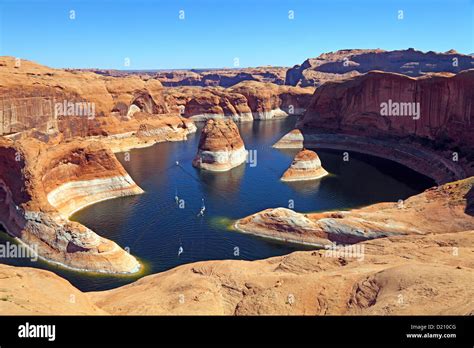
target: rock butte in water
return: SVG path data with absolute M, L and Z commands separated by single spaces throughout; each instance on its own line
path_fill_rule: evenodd
M 193 166 L 210 171 L 226 171 L 240 165 L 246 161 L 247 155 L 247 151 L 245 147 L 236 124 L 230 119 L 222 120 L 209 119 L 206 123 L 202 131 L 197 154 L 193 161 Z
M 281 148 L 285 149 L 286 148 L 291 149 L 295 148 L 296 149 L 302 149 L 303 147 L 304 139 L 303 135 L 299 129 L 295 129 L 286 134 L 278 141 L 272 146 L 275 148 Z
M 313 151 L 304 149 L 297 153 L 290 167 L 286 170 L 281 179 L 283 181 L 294 181 L 315 180 L 327 175 L 328 173 L 322 166 L 318 155 Z

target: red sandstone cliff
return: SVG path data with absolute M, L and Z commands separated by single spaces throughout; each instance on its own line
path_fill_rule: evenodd
M 225 117 L 229 117 L 236 121 L 249 121 L 253 120 L 252 113 L 246 98 L 241 94 L 215 87 L 180 87 L 178 88 L 167 88 L 165 91 L 165 98 L 172 111 L 173 110 L 181 112 L 184 117 L 199 121 L 205 120 L 209 118 Z
M 430 75 L 418 78 L 411 78 L 403 75 L 373 71 L 361 76 L 342 81 L 330 82 L 317 89 L 301 122 L 302 126 L 327 128 L 340 131 L 356 129 L 369 133 L 377 131 L 395 136 L 405 136 L 410 135 L 437 140 L 448 138 L 458 143 L 474 145 L 474 69 L 456 75 L 448 74 L 442 74 Z M 381 116 L 381 104 L 390 101 L 401 103 L 409 102 L 420 103 L 420 113 L 419 118 L 398 116 Z
M 387 146 L 386 157 L 390 158 L 389 150 L 395 151 L 396 147 L 404 144 L 417 143 L 421 148 L 441 154 L 442 159 L 433 159 L 432 162 L 440 161 L 448 166 L 456 165 L 463 166 L 464 174 L 460 172 L 449 179 L 459 179 L 472 173 L 474 138 L 474 69 L 456 74 L 433 74 L 415 78 L 397 74 L 374 71 L 366 74 L 341 81 L 327 82 L 316 90 L 306 112 L 297 125 L 307 132 L 333 133 L 340 138 L 347 134 L 346 144 L 349 149 L 350 136 L 364 136 L 372 142 L 384 141 L 388 144 L 390 140 L 395 143 L 393 147 Z M 383 103 L 414 103 L 419 105 L 419 116 L 384 116 L 382 111 Z M 422 150 L 412 149 L 409 156 L 415 156 Z M 458 161 L 452 161 L 453 152 L 458 153 Z M 403 156 L 402 152 L 409 153 L 405 150 L 400 150 L 399 156 Z M 311 135 L 304 138 L 311 142 Z
M 113 242 L 101 237 L 81 224 L 67 220 L 69 215 L 76 210 L 94 202 L 115 197 L 143 193 L 126 172 L 110 150 L 99 142 L 77 140 L 61 143 L 61 137 L 46 138 L 41 141 L 36 139 L 29 134 L 25 134 L 23 138 L 13 141 L 0 136 L 0 221 L 10 234 L 36 250 L 41 257 L 76 269 L 112 273 L 125 273 L 136 272 L 140 266 L 137 260 Z
M 262 83 L 249 81 L 245 81 L 236 85 L 229 89 L 230 91 L 241 94 L 246 98 L 254 119 L 268 119 L 281 116 L 292 115 L 300 115 L 305 111 L 308 104 L 314 91 L 312 88 L 305 88 L 286 86 L 280 86 L 269 83 Z
M 120 78 L 106 77 L 89 72 L 69 71 L 49 68 L 26 60 L 16 61 L 11 57 L 0 57 L 0 135 L 13 133 L 34 128 L 44 132 L 58 130 L 73 136 L 83 136 L 96 135 L 102 132 L 101 123 L 110 122 L 108 118 L 113 117 L 119 120 L 130 120 L 132 111 L 137 110 L 151 114 L 161 114 L 169 112 L 164 102 L 161 83 L 155 79 L 143 80 L 136 76 L 132 76 Z M 77 118 L 80 118 L 84 128 L 88 130 L 88 134 L 75 134 Z M 87 103 L 87 109 L 79 109 L 75 107 L 58 109 L 58 106 L 68 106 L 79 103 Z
M 299 115 L 303 113 L 312 96 L 314 89 L 288 86 L 279 86 L 272 83 L 266 83 L 251 81 L 244 81 L 230 88 L 210 87 L 203 88 L 197 87 L 166 88 L 164 92 L 166 101 L 172 111 L 181 111 L 183 116 L 200 121 L 212 118 L 230 117 L 235 121 L 251 121 L 255 119 L 269 119 L 277 117 L 285 117 L 289 115 Z

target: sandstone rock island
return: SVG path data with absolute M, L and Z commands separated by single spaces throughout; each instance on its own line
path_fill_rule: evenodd
M 281 181 L 290 181 L 313 180 L 318 179 L 328 174 L 328 172 L 322 167 L 321 162 L 316 152 L 305 149 L 303 149 L 296 155 L 290 167 L 283 174 Z
M 130 48 L 140 66 L 124 66 L 92 56 L 82 64 L 64 50 L 61 63 L 47 55 L 15 56 L 22 51 L 8 40 L 4 47 L 10 56 L 0 56 L 0 244 L 0 250 L 24 248 L 39 260 L 0 254 L 0 315 L 473 315 L 474 307 L 474 57 L 452 50 L 422 51 L 411 48 L 395 50 L 353 48 L 322 52 L 309 46 L 285 66 L 221 65 L 201 68 L 200 52 L 194 52 L 193 33 L 189 31 L 189 58 L 175 52 L 171 61 L 151 54 L 152 68 L 135 44 Z M 220 60 L 215 45 L 209 63 Z M 74 303 L 63 300 L 74 294 Z
M 223 120 L 219 119 L 209 119 L 203 127 L 199 144 L 198 152 L 193 161 L 193 166 L 203 169 L 213 171 L 226 171 L 240 165 L 246 161 L 247 155 L 247 151 L 241 138 L 236 124 L 230 119 Z

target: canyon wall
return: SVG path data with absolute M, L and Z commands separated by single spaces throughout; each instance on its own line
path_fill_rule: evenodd
M 353 149 L 364 147 L 356 144 L 356 136 L 366 138 L 364 152 L 373 149 L 388 158 L 416 157 L 420 164 L 424 161 L 431 162 L 433 171 L 446 170 L 452 173 L 442 180 L 443 173 L 435 174 L 444 182 L 473 175 L 474 150 L 474 68 L 455 75 L 446 73 L 442 74 L 432 74 L 416 78 L 392 73 L 373 71 L 366 74 L 341 81 L 328 82 L 317 89 L 304 115 L 297 125 L 305 134 L 306 146 L 310 143 L 322 146 L 338 140 L 326 140 L 320 135 L 314 135 L 310 133 L 326 133 L 326 138 L 330 137 L 342 139 L 340 143 L 350 149 L 354 142 Z M 420 108 L 418 115 L 382 115 L 384 105 L 408 105 L 407 103 Z M 375 149 L 386 143 L 386 149 Z M 428 164 L 425 169 L 430 171 Z
M 95 232 L 76 222 L 68 220 L 69 215 L 76 210 L 100 200 L 122 196 L 138 194 L 143 192 L 128 175 L 109 148 L 93 140 L 61 142 L 61 135 L 40 141 L 25 133 L 23 138 L 14 141 L 0 137 L 0 222 L 6 229 L 8 233 L 36 251 L 40 257 L 74 269 L 110 273 L 130 273 L 137 272 L 140 266 L 137 260 L 113 242 L 99 236 Z
M 238 79 L 232 83 L 206 83 L 202 85 L 207 87 L 176 87 L 164 88 L 159 80 L 148 75 L 129 73 L 102 75 L 90 71 L 53 69 L 25 60 L 18 61 L 11 57 L 0 57 L 0 135 L 12 134 L 34 128 L 42 132 L 50 133 L 61 132 L 66 138 L 98 136 L 107 136 L 137 132 L 142 124 L 160 123 L 161 118 L 168 117 L 168 121 L 175 126 L 184 121 L 169 118 L 182 116 L 193 120 L 204 121 L 210 118 L 230 117 L 235 121 L 251 121 L 255 119 L 267 119 L 303 113 L 314 89 L 276 85 L 272 74 L 281 74 L 280 68 L 269 68 L 265 70 L 249 70 L 261 77 L 253 79 L 241 72 Z M 223 81 L 227 75 L 231 76 L 237 72 L 231 70 L 215 71 L 207 77 L 216 76 L 217 81 Z M 142 122 L 136 121 L 138 113 Z M 230 88 L 221 88 L 224 86 L 234 86 Z M 194 128 L 188 121 L 189 128 Z
M 411 48 L 406 50 L 385 51 L 380 49 L 346 49 L 322 54 L 318 57 L 308 59 L 300 65 L 296 65 L 288 70 L 286 75 L 285 84 L 296 86 L 319 86 L 328 81 L 334 81 L 356 76 L 374 70 L 399 73 L 410 76 L 418 76 L 434 72 L 446 72 L 457 73 L 463 70 L 474 68 L 474 60 L 472 56 L 460 54 L 453 50 L 443 53 L 438 53 L 431 51 L 425 53 Z
M 141 111 L 150 114 L 163 114 L 168 112 L 162 93 L 163 88 L 160 82 L 156 80 L 144 80 L 136 76 L 128 76 L 121 78 L 106 77 L 89 72 L 80 72 L 49 68 L 26 60 L 18 61 L 11 57 L 0 57 L 0 135 L 18 132 L 35 128 L 44 132 L 60 131 L 66 133 L 69 137 L 95 135 L 102 130 L 96 126 L 108 121 L 107 118 L 114 117 L 120 120 L 127 117 L 130 107 L 135 106 Z M 90 134 L 74 133 L 77 121 L 72 119 L 82 119 L 81 123 L 87 126 Z
M 79 223 L 68 220 L 69 216 L 77 210 L 99 201 L 143 192 L 126 172 L 112 152 L 126 151 L 131 148 L 149 146 L 157 142 L 186 140 L 188 134 L 196 131 L 196 127 L 192 121 L 170 112 L 164 99 L 162 83 L 153 79 L 143 79 L 138 76 L 106 77 L 92 73 L 48 68 L 26 60 L 16 60 L 10 57 L 0 57 L 0 163 L 0 221 L 11 235 L 32 248 L 36 248 L 39 256 L 49 261 L 80 270 L 110 273 L 133 273 L 141 269 L 138 261 L 115 243 L 102 237 Z
M 362 76 L 343 81 L 329 82 L 317 89 L 300 124 L 304 126 L 330 129 L 338 131 L 355 130 L 362 132 L 379 132 L 395 136 L 406 136 L 410 135 L 439 141 L 449 139 L 459 144 L 474 145 L 474 69 L 457 74 L 430 75 L 418 78 L 411 78 L 403 75 L 379 72 L 370 72 Z M 382 103 L 386 103 L 390 100 L 397 103 L 420 103 L 419 119 L 414 119 L 415 115 L 397 116 L 381 116 Z
M 302 114 L 310 100 L 315 89 L 286 86 L 279 86 L 272 83 L 266 83 L 250 81 L 244 81 L 232 87 L 224 89 L 219 87 L 190 87 L 168 88 L 164 90 L 166 103 L 172 111 L 181 112 L 184 117 L 197 121 L 202 121 L 212 118 L 220 118 L 229 117 L 239 122 L 270 119 Z
M 196 121 L 204 121 L 210 118 L 221 118 L 228 117 L 237 122 L 253 121 L 252 111 L 249 106 L 246 98 L 241 94 L 235 93 L 221 88 L 207 87 L 203 88 L 199 87 L 180 87 L 178 88 L 167 88 L 165 91 L 165 98 L 171 109 L 181 113 L 183 117 L 189 118 Z

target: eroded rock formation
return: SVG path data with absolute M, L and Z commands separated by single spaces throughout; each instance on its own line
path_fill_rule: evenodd
M 307 244 L 324 245 L 332 242 L 343 243 L 353 243 L 365 240 L 398 235 L 416 235 L 434 233 L 456 232 L 474 229 L 474 216 L 467 211 L 467 207 L 471 206 L 474 177 L 432 188 L 418 195 L 413 196 L 404 201 L 393 203 L 379 203 L 364 208 L 347 211 L 338 211 L 319 213 L 303 214 L 284 208 L 268 209 L 237 221 L 234 226 L 240 231 L 269 238 Z
M 431 51 L 426 53 L 412 49 L 389 51 L 378 49 L 346 49 L 322 54 L 318 57 L 308 59 L 301 64 L 287 70 L 285 84 L 296 86 L 319 86 L 328 81 L 334 81 L 353 77 L 374 70 L 398 73 L 410 76 L 420 76 L 427 73 L 438 72 L 446 72 L 457 73 L 463 70 L 474 68 L 474 61 L 471 55 L 460 54 L 453 50 L 443 53 L 438 53 Z
M 319 179 L 322 177 L 327 175 L 328 173 L 322 166 L 319 157 L 315 151 L 304 149 L 299 152 L 295 156 L 293 161 L 288 169 L 283 173 L 281 180 L 284 181 L 295 181 L 312 180 Z
M 280 86 L 269 83 L 262 83 L 249 81 L 245 81 L 236 85 L 229 89 L 230 91 L 241 94 L 246 98 L 255 120 L 263 120 L 281 117 L 285 117 L 289 115 L 300 115 L 304 113 L 314 91 L 312 88 L 305 88 L 286 86 Z
M 213 171 L 226 171 L 240 165 L 246 161 L 247 157 L 247 151 L 245 147 L 236 124 L 230 119 L 220 120 L 209 119 L 204 127 L 202 131 L 197 154 L 193 162 L 193 166 L 202 169 Z
M 205 121 L 211 118 L 215 119 L 228 117 L 237 122 L 253 121 L 252 111 L 249 106 L 246 98 L 241 94 L 231 92 L 222 88 L 208 87 L 204 88 L 198 87 L 182 87 L 178 88 L 172 88 L 166 89 L 165 93 L 167 102 L 170 106 L 181 113 L 185 117 L 197 121 Z
M 196 130 L 191 121 L 169 113 L 163 94 L 163 88 L 159 80 L 141 78 L 137 76 L 127 76 L 118 78 L 101 76 L 91 72 L 71 71 L 50 68 L 25 60 L 18 61 L 11 57 L 0 57 L 0 93 L 2 97 L 0 104 L 0 136 L 34 129 L 46 133 L 60 132 L 67 139 L 76 137 L 111 136 L 115 147 L 144 146 L 142 145 L 165 140 L 184 140 L 188 133 Z M 134 137 L 143 123 L 154 129 L 162 128 L 159 136 L 153 135 L 145 139 Z
M 220 118 L 229 117 L 238 122 L 270 119 L 302 114 L 310 100 L 314 89 L 286 86 L 279 86 L 274 84 L 251 81 L 244 81 L 230 88 L 210 87 L 203 88 L 197 87 L 191 87 L 169 88 L 165 89 L 165 99 L 170 109 L 177 112 L 181 111 L 182 116 L 198 121 L 202 121 L 212 118 Z
M 97 141 L 79 141 L 61 142 L 61 136 L 49 138 L 45 143 L 27 135 L 15 141 L 0 137 L 0 221 L 10 234 L 37 251 L 40 257 L 76 269 L 99 272 L 114 273 L 130 273 L 138 271 L 140 266 L 137 260 L 112 241 L 103 238 L 81 224 L 68 220 L 69 215 L 78 209 L 98 201 L 121 196 L 138 194 L 143 192 L 126 172 L 110 150 Z
M 433 178 L 441 183 L 463 178 L 473 174 L 474 124 L 474 69 L 455 74 L 437 74 L 414 78 L 392 73 L 372 72 L 343 81 L 328 82 L 317 89 L 302 119 L 298 124 L 304 134 L 306 146 L 336 147 L 371 153 L 398 161 Z M 411 106 L 417 107 L 418 113 L 404 116 L 382 115 L 382 110 L 384 105 Z
M 244 81 L 249 81 L 268 82 L 281 85 L 285 83 L 285 76 L 287 68 L 281 67 L 258 67 L 256 68 L 228 69 L 200 70 L 178 70 L 159 72 L 155 76 L 163 85 L 168 87 L 189 86 L 198 86 L 205 87 L 212 86 L 229 87 Z

